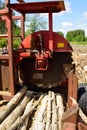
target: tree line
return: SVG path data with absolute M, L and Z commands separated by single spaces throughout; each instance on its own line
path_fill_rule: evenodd
M 75 42 L 82 42 L 87 41 L 87 39 L 85 35 L 85 31 L 83 30 L 77 29 L 79 30 L 68 31 L 66 34 L 66 38 L 68 41 Z

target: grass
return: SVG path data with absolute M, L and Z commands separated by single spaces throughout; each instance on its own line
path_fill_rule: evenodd
M 83 45 L 87 45 L 87 41 L 81 42 L 83 41 L 79 42 L 69 42 L 72 44 Z

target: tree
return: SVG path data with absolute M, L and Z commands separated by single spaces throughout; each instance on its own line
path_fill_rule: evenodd
M 20 35 L 20 28 L 17 24 L 17 21 L 16 20 L 12 22 L 13 31 L 13 35 L 18 35 L 16 36 Z M 0 34 L 5 34 L 6 32 L 6 22 L 4 21 L 0 21 Z M 0 40 L 0 47 L 3 47 L 7 45 L 7 40 L 8 39 L 2 38 Z M 20 43 L 20 40 L 18 39 L 14 39 L 13 41 L 13 45 L 16 49 L 17 48 L 19 43 Z M 4 9 L 4 4 L 1 0 L 0 3 L 0 9 Z M 12 14 L 15 15 L 15 13 Z
M 67 32 L 66 37 L 67 40 L 69 41 L 73 41 L 74 42 L 75 41 L 80 42 L 81 41 L 85 41 L 85 34 L 84 30 L 73 30 L 75 31 L 71 31 Z
M 42 17 L 41 18 L 39 14 L 36 14 L 31 17 L 27 17 L 27 21 L 29 24 L 27 26 L 28 30 L 27 28 L 26 35 L 40 30 L 42 29 L 46 29 L 46 27 L 47 23 L 44 21 Z
M 59 31 L 57 33 L 63 36 L 64 38 L 64 36 L 63 32 Z
M 87 41 L 87 37 L 85 37 L 85 41 Z
M 4 34 L 6 29 L 5 28 L 5 21 L 0 21 L 0 34 Z M 4 8 L 4 4 L 1 0 L 0 2 L 0 9 L 3 9 Z

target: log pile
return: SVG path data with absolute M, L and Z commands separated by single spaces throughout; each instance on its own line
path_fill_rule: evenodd
M 38 93 L 31 91 L 29 91 L 25 88 L 27 87 L 23 87 L 11 100 L 7 105 L 4 111 L 0 112 L 0 130 L 61 130 L 61 119 L 64 112 L 63 100 L 60 94 L 50 91 L 47 93 L 41 94 L 43 93 Z

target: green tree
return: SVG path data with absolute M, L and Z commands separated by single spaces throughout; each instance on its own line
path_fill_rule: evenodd
M 85 37 L 85 41 L 87 41 L 87 37 Z
M 71 31 L 67 32 L 66 37 L 67 40 L 75 42 L 74 41 L 80 42 L 81 41 L 85 41 L 85 34 L 84 30 L 73 30 L 75 31 Z
M 26 35 L 27 35 L 34 32 L 44 29 L 46 29 L 46 25 L 47 25 L 46 21 L 43 21 L 45 20 L 41 17 L 40 16 L 39 14 L 36 14 L 31 17 L 27 17 L 27 23 L 29 23 L 27 26 L 28 30 L 27 28 Z
M 17 24 L 17 21 L 16 20 L 12 22 L 13 31 L 13 35 L 17 35 L 16 36 L 20 35 L 20 28 Z M 5 21 L 0 21 L 0 34 L 5 34 L 6 32 L 6 25 Z M 1 38 L 0 41 L 0 47 L 3 47 L 7 45 L 7 40 L 5 38 Z M 20 40 L 18 39 L 14 39 L 13 42 L 13 46 L 16 48 L 19 46 Z M 0 2 L 0 9 L 3 9 L 4 8 L 4 4 L 1 0 Z M 15 15 L 15 13 L 12 14 Z
M 63 36 L 64 38 L 64 36 L 63 32 L 59 31 L 57 33 Z
M 4 34 L 6 30 L 5 27 L 5 21 L 0 21 L 0 34 Z M 4 8 L 4 4 L 1 0 L 0 2 L 0 9 L 3 9 Z

